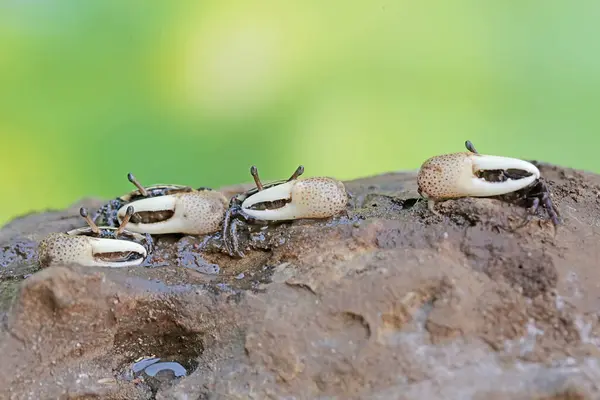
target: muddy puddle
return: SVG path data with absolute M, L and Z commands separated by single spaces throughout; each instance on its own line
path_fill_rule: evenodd
M 175 329 L 166 334 L 154 335 L 132 335 L 128 337 L 118 336 L 115 348 L 120 357 L 125 360 L 114 371 L 114 378 L 116 384 L 129 382 L 155 395 L 158 390 L 164 390 L 177 383 L 184 377 L 194 372 L 198 366 L 198 360 L 203 351 L 202 335 Z

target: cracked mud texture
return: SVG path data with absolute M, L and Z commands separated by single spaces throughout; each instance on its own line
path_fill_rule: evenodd
M 292 222 L 254 231 L 247 239 L 246 259 L 233 259 L 218 252 L 219 234 L 208 237 L 172 237 L 159 239 L 156 252 L 144 267 L 110 269 L 58 266 L 39 271 L 34 262 L 35 245 L 46 233 L 79 227 L 78 206 L 99 207 L 103 201 L 89 199 L 66 210 L 30 215 L 17 219 L 0 230 L 0 310 L 3 324 L 0 334 L 0 399 L 327 399 L 600 399 L 600 176 L 547 165 L 539 165 L 565 223 L 556 229 L 542 212 L 527 225 L 513 232 L 526 210 L 496 199 L 463 199 L 447 201 L 436 206 L 442 217 L 431 214 L 417 196 L 415 173 L 392 173 L 345 183 L 351 197 L 347 215 L 332 220 Z M 141 358 L 150 356 L 180 363 L 189 373 L 183 378 L 134 375 L 130 366 Z M 248 184 L 222 190 L 228 196 L 248 188 Z

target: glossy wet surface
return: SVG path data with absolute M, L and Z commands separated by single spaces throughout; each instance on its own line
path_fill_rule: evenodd
M 36 250 L 37 246 L 37 242 L 24 238 L 12 240 L 0 246 L 0 280 L 5 278 L 22 279 L 26 276 L 38 270 L 36 263 L 37 254 Z
M 197 365 L 193 358 L 191 360 L 188 355 L 184 362 L 187 366 L 187 368 L 177 361 L 172 360 L 168 361 L 159 357 L 146 357 L 136 361 L 131 364 L 124 367 L 122 372 L 118 377 L 120 380 L 133 382 L 137 385 L 147 385 L 150 391 L 154 394 L 161 389 L 165 389 L 172 385 L 177 383 L 179 379 L 188 375 L 194 371 Z

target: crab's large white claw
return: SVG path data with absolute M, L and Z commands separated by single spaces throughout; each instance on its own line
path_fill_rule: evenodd
M 140 244 L 131 241 L 114 239 L 100 238 L 89 238 L 92 260 L 91 265 L 95 266 L 116 267 L 123 267 L 136 266 L 142 263 L 147 255 L 146 249 Z M 108 255 L 112 253 L 121 253 L 125 256 L 121 259 L 117 257 L 114 261 Z M 82 255 L 82 264 L 90 259 L 86 255 Z M 127 254 L 133 254 L 135 257 L 128 257 Z
M 205 234 L 217 231 L 226 211 L 227 200 L 219 191 L 197 191 L 170 195 L 146 198 L 124 205 L 117 213 L 118 221 L 123 222 L 128 206 L 133 206 L 136 213 L 163 213 L 164 217 L 152 222 L 135 223 L 133 219 L 128 222 L 126 229 L 132 232 L 154 234 L 170 234 L 177 233 L 195 235 Z
M 499 156 L 487 155 L 471 154 L 471 159 L 474 171 L 489 170 L 504 170 L 513 169 L 525 171 L 532 174 L 536 179 L 540 177 L 540 171 L 536 166 L 529 162 L 519 159 Z
M 526 187 L 535 182 L 540 176 L 540 171 L 532 164 L 526 161 L 513 158 L 467 153 L 454 153 L 431 158 L 422 165 L 418 175 L 418 185 L 421 193 L 432 199 L 445 199 L 463 197 L 482 197 L 495 196 L 510 193 Z M 519 179 L 509 179 L 499 182 L 490 182 L 476 176 L 477 171 L 494 170 L 507 170 L 510 169 L 525 171 L 532 175 Z
M 513 192 L 528 186 L 534 182 L 540 177 L 540 173 L 537 167 L 526 161 L 518 159 L 505 157 L 475 154 L 471 157 L 473 173 L 486 170 L 504 170 L 513 169 L 525 171 L 532 175 L 519 179 L 511 179 L 501 182 L 488 182 L 483 179 L 471 176 L 469 180 L 464 180 L 465 185 L 464 189 L 470 196 L 477 197 L 495 196 Z
M 253 211 L 249 208 L 259 203 L 270 202 L 280 200 L 290 200 L 293 187 L 300 181 L 291 181 L 259 191 L 253 195 L 244 200 L 242 204 L 242 209 L 245 211 Z
M 96 267 L 127 267 L 140 265 L 147 256 L 147 251 L 143 246 L 135 242 L 130 241 L 104 238 L 97 238 L 86 236 L 75 236 L 67 234 L 52 234 L 40 243 L 38 253 L 40 263 L 44 268 L 53 265 L 59 265 L 76 264 L 81 266 Z
M 277 221 L 292 220 L 304 218 L 326 218 L 334 215 L 344 210 L 348 200 L 344 185 L 336 180 L 324 177 L 319 177 L 300 180 L 294 180 L 262 190 L 246 199 L 241 206 L 244 213 L 255 219 L 270 221 Z M 285 205 L 268 210 L 269 206 L 262 210 L 251 208 L 260 203 L 267 203 L 282 200 L 287 201 Z
M 158 234 L 181 232 L 185 231 L 187 227 L 186 221 L 183 215 L 183 207 L 178 207 L 178 197 L 171 195 L 164 196 L 145 198 L 123 206 L 118 210 L 117 217 L 120 224 L 125 217 L 128 206 L 131 205 L 134 207 L 135 213 L 146 212 L 151 212 L 155 213 L 162 212 L 173 212 L 173 215 L 164 220 L 151 223 L 146 223 L 142 222 L 138 223 L 130 220 L 126 226 L 128 230 L 139 233 Z

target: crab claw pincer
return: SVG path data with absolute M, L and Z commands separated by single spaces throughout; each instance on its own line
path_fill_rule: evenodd
M 300 219 L 325 218 L 338 214 L 346 208 L 348 197 L 343 183 L 334 179 L 325 177 L 315 177 L 299 180 L 292 180 L 257 192 L 243 201 L 241 207 L 243 212 L 254 219 L 270 221 L 279 221 Z
M 227 209 L 228 202 L 224 195 L 217 191 L 207 190 L 183 192 L 163 196 L 143 198 L 132 203 L 136 209 L 127 227 L 129 231 L 159 235 L 176 233 L 194 235 L 200 235 L 210 233 L 218 230 Z M 117 216 L 120 223 L 125 217 L 127 205 L 118 209 Z

